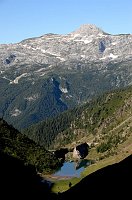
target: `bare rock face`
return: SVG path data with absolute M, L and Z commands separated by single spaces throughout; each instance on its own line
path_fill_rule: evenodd
M 80 26 L 80 28 L 74 31 L 73 34 L 78 34 L 86 36 L 94 35 L 103 34 L 104 32 L 104 31 L 97 27 L 93 24 L 84 24 Z
M 21 65 L 26 65 L 27 73 L 28 71 L 28 76 L 31 76 L 31 70 L 35 76 L 36 72 L 36 69 L 31 69 L 29 65 L 37 64 L 39 65 L 43 64 L 47 64 L 49 69 L 54 68 L 59 65 L 63 64 L 63 68 L 71 63 L 81 61 L 84 63 L 89 62 L 99 62 L 105 64 L 110 62 L 114 62 L 132 59 L 132 34 L 125 34 L 113 35 L 106 33 L 102 30 L 94 25 L 88 24 L 84 24 L 78 29 L 66 35 L 50 34 L 46 34 L 40 37 L 33 38 L 24 40 L 22 42 L 14 44 L 0 45 L 0 69 L 7 71 L 6 64 L 10 64 L 9 69 L 16 67 L 16 70 L 22 71 Z M 38 71 L 38 74 L 41 76 L 45 69 Z M 15 62 L 11 61 L 15 58 Z
M 85 158 L 88 154 L 89 146 L 87 143 L 83 143 L 79 145 L 74 148 L 73 153 L 73 158 L 76 159 L 81 159 Z
M 0 94 L 1 97 L 0 102 L 0 117 L 3 117 L 17 129 L 26 128 L 31 125 L 49 117 L 52 117 L 63 111 L 86 102 L 96 96 L 113 89 L 122 88 L 132 84 L 132 34 L 123 34 L 113 35 L 106 33 L 102 30 L 94 25 L 88 24 L 84 24 L 78 29 L 66 35 L 52 34 L 46 34 L 40 37 L 30 38 L 14 44 L 0 44 L 0 83 L 1 87 Z

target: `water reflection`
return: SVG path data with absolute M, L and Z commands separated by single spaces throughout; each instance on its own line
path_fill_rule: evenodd
M 88 166 L 88 164 L 89 166 L 91 162 L 89 161 L 91 160 L 84 159 L 82 160 L 78 160 L 75 162 L 74 163 L 76 171 L 77 170 L 82 167 L 84 167 L 84 168 Z
M 85 169 L 85 167 L 89 166 L 91 163 L 91 161 L 86 159 L 80 159 L 82 160 L 78 160 L 69 162 L 64 162 L 62 167 L 56 172 L 52 175 L 55 176 L 71 176 L 69 177 L 73 176 L 76 177 L 80 177 L 81 172 Z

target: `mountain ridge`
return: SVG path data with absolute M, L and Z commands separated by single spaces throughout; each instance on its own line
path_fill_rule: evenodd
M 118 88 L 122 88 L 132 84 L 132 35 L 112 35 L 105 33 L 94 25 L 83 25 L 82 27 L 66 35 L 50 34 L 46 34 L 40 37 L 28 39 L 16 44 L 4 45 L 0 45 L 0 77 L 1 89 L 0 94 L 2 98 L 0 101 L 1 105 L 0 112 L 0 116 L 5 118 L 8 122 L 13 124 L 19 130 L 49 117 L 54 116 L 63 111 L 74 107 L 74 106 L 82 104 L 88 101 L 104 92 Z M 16 121 L 19 121 L 18 125 Z
M 72 34 L 76 34 L 79 33 L 77 34 L 88 35 L 95 34 L 96 35 L 100 33 L 101 34 L 105 33 L 102 29 L 98 27 L 94 24 L 82 24 L 79 28 L 72 32 Z

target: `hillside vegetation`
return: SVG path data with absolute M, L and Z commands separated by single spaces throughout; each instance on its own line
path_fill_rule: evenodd
M 50 119 L 46 121 L 40 123 L 27 129 L 25 133 L 30 137 L 34 139 L 43 145 L 47 144 L 48 149 L 56 149 L 64 147 L 70 149 L 74 148 L 78 144 L 85 142 L 89 143 L 90 146 L 89 153 L 86 159 L 90 160 L 92 164 L 86 168 L 82 173 L 80 178 L 73 177 L 70 181 L 73 187 L 83 179 L 90 174 L 102 168 L 120 161 L 132 154 L 132 87 L 129 87 L 123 90 L 116 90 L 110 93 L 106 93 L 106 94 L 88 103 L 81 107 L 76 108 L 72 110 L 65 112 L 54 119 Z M 69 189 L 69 180 L 55 180 L 57 181 L 51 180 L 55 182 L 52 191 L 56 193 L 65 191 Z M 66 156 L 66 160 L 73 160 L 72 153 L 73 152 L 69 152 Z
M 0 183 L 1 199 L 35 199 L 39 200 L 44 198 L 45 200 L 54 199 L 55 194 L 51 193 L 51 192 L 49 187 L 47 183 L 43 181 L 42 183 L 42 179 L 37 173 L 34 166 L 30 165 L 26 166 L 24 165 L 23 161 L 20 160 L 4 153 L 0 153 Z
M 28 138 L 24 135 L 19 132 L 14 128 L 10 125 L 6 124 L 8 123 L 2 119 L 0 119 L 0 152 L 16 158 L 19 160 L 24 161 L 22 162 L 26 165 L 33 165 L 39 173 L 40 172 L 50 172 L 54 170 L 60 166 L 60 162 L 53 154 L 49 152 L 43 147 L 36 144 L 35 142 Z
M 112 153 L 117 146 L 125 141 L 130 135 L 132 131 L 132 87 L 127 88 L 122 90 L 116 90 L 99 97 L 92 101 L 72 110 L 64 112 L 55 118 L 46 120 L 41 122 L 36 125 L 32 126 L 24 131 L 26 135 L 34 140 L 38 143 L 47 147 L 51 149 L 58 148 L 65 146 L 73 146 L 77 143 L 86 141 L 90 144 L 93 149 L 96 145 L 96 152 L 101 153 Z

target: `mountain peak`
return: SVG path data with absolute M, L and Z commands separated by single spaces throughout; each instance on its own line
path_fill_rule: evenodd
M 101 34 L 103 34 L 105 32 L 96 26 L 97 25 L 91 24 L 84 24 L 82 25 L 81 25 L 79 29 L 75 30 L 73 33 L 77 34 L 86 35 L 96 35 L 100 33 Z

